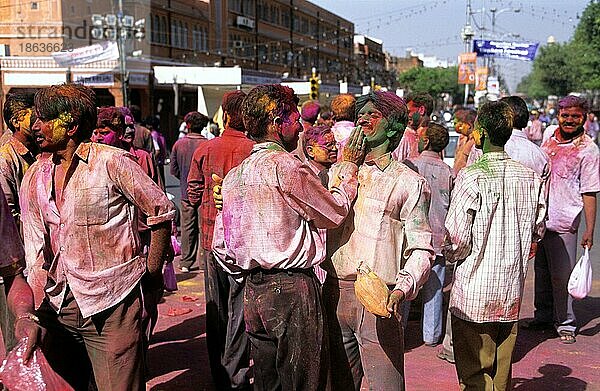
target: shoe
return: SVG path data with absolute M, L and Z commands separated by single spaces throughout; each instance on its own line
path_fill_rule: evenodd
M 444 349 L 440 349 L 437 354 L 437 357 L 450 363 L 453 364 L 455 363 L 455 359 L 454 359 L 453 355 L 447 353 Z
M 560 342 L 564 344 L 572 344 L 576 342 L 575 335 L 576 334 L 572 331 L 566 330 L 559 330 L 558 333 L 560 337 Z
M 520 326 L 524 329 L 529 330 L 549 330 L 553 329 L 553 324 L 549 322 L 544 322 L 534 319 L 532 320 L 523 322 L 522 326 Z
M 191 270 L 187 267 L 181 266 L 180 269 L 181 272 L 185 273 L 189 273 L 190 271 Z

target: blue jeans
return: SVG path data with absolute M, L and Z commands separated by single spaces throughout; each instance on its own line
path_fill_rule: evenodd
M 421 294 L 423 305 L 423 315 L 422 319 L 423 327 L 423 341 L 427 344 L 436 344 L 440 342 L 442 331 L 443 315 L 442 311 L 443 301 L 443 291 L 445 272 L 445 259 L 441 256 L 437 256 L 432 268 L 428 279 L 421 289 Z M 403 319 L 404 327 L 406 328 L 410 306 L 410 301 L 405 301 L 402 308 L 403 314 Z

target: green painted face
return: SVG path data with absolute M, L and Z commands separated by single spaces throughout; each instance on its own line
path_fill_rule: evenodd
M 364 133 L 368 143 L 372 146 L 377 146 L 382 144 L 387 141 L 389 137 L 394 135 L 388 135 L 386 132 L 389 126 L 388 119 L 384 118 L 381 112 L 375 108 L 372 102 L 368 102 L 359 112 L 356 124 L 362 128 L 363 133 Z

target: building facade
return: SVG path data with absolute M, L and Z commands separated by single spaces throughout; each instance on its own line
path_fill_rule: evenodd
M 131 28 L 124 36 L 125 72 L 121 72 L 118 59 L 68 66 L 59 66 L 51 56 L 55 51 L 65 53 L 103 41 L 115 40 L 121 31 L 114 27 L 114 15 L 119 15 L 119 1 L 64 0 L 30 1 L 6 0 L 0 10 L 0 52 L 0 79 L 2 95 L 16 89 L 32 89 L 47 85 L 71 81 L 81 82 L 94 88 L 103 104 L 123 104 L 122 85 L 126 84 L 130 103 L 140 105 L 144 115 L 159 114 L 164 125 L 172 133 L 181 114 L 197 108 L 198 87 L 174 80 L 172 85 L 157 83 L 154 76 L 154 66 L 239 67 L 253 76 L 245 78 L 259 83 L 270 80 L 307 81 L 315 67 L 323 85 L 339 86 L 340 81 L 357 84 L 354 56 L 354 24 L 306 0 L 146 0 L 139 1 L 121 0 L 123 14 L 131 17 L 129 23 L 143 22 L 144 39 L 136 39 Z M 92 14 L 105 17 L 98 26 L 94 24 Z

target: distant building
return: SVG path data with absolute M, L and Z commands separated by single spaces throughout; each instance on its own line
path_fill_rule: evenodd
M 411 69 L 416 68 L 423 67 L 423 62 L 418 56 L 414 55 L 411 51 L 407 51 L 406 56 L 404 57 L 389 56 L 388 60 L 387 69 L 393 69 L 399 74 Z
M 385 87 L 391 87 L 394 81 L 387 66 L 387 56 L 383 49 L 383 41 L 381 40 L 363 35 L 356 35 L 354 38 L 354 48 L 355 70 L 354 78 L 361 84 L 367 86 L 373 84 Z
M 156 65 L 168 66 L 239 67 L 243 69 L 243 89 L 265 82 L 307 80 L 314 66 L 324 86 L 328 84 L 337 85 L 340 79 L 356 85 L 354 54 L 354 24 L 306 0 L 151 0 L 141 1 L 123 0 L 123 14 L 133 16 L 133 21 L 145 20 L 145 38 L 139 41 L 129 36 L 125 41 L 126 64 L 130 103 L 139 105 L 145 115 L 152 113 L 160 114 L 163 129 L 176 134 L 175 106 L 179 114 L 196 109 L 198 104 L 198 87 L 180 80 L 178 86 L 157 84 L 153 74 Z M 122 104 L 121 79 L 118 59 L 73 66 L 69 69 L 60 66 L 51 58 L 51 53 L 90 45 L 99 42 L 92 33 L 92 15 L 118 14 L 117 0 L 107 1 L 76 0 L 64 1 L 34 1 L 6 0 L 0 8 L 0 79 L 3 97 L 12 89 L 30 89 L 71 80 L 81 82 L 94 88 L 102 104 Z M 224 88 L 206 92 L 206 99 L 219 103 Z M 377 61 L 376 69 L 384 62 L 381 53 Z M 111 35 L 108 27 L 103 33 Z

